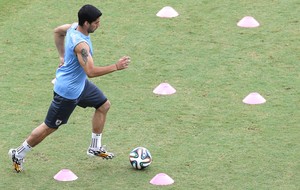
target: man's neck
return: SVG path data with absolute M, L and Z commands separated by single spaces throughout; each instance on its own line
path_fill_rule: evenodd
M 78 31 L 87 36 L 90 34 L 86 31 L 88 30 L 85 30 L 82 26 L 78 25 L 77 30 Z

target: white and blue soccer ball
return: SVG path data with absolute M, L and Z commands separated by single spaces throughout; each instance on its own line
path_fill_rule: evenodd
M 138 170 L 144 169 L 150 165 L 152 161 L 152 157 L 148 149 L 147 149 L 143 147 L 138 147 L 134 149 L 130 152 L 129 158 L 131 166 L 134 168 Z

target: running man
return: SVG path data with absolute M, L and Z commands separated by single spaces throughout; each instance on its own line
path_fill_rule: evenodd
M 23 171 L 23 164 L 26 154 L 34 147 L 44 140 L 49 135 L 58 129 L 62 124 L 66 124 L 75 107 L 78 106 L 85 108 L 90 107 L 96 108 L 92 120 L 92 128 L 91 143 L 87 150 L 88 156 L 97 156 L 106 159 L 112 159 L 114 154 L 106 151 L 101 142 L 102 136 L 107 114 L 111 105 L 110 102 L 99 88 L 87 79 L 89 78 L 98 77 L 120 70 L 127 69 L 130 62 L 130 57 L 126 56 L 122 57 L 114 64 L 106 66 L 95 66 L 93 58 L 93 49 L 90 34 L 97 30 L 100 25 L 100 18 L 102 14 L 100 10 L 92 5 L 84 5 L 78 12 L 78 23 L 62 25 L 54 29 L 54 40 L 59 54 L 60 62 L 59 66 L 56 72 L 56 81 L 54 85 L 54 95 L 44 122 L 34 129 L 25 141 L 17 148 L 9 150 L 9 154 L 12 160 L 14 168 L 17 172 Z

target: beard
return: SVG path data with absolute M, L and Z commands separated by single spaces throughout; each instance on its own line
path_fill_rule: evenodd
M 99 27 L 94 28 L 90 28 L 92 27 L 88 28 L 88 33 L 94 33 L 98 28 Z
M 94 33 L 95 30 L 89 29 L 88 28 L 88 33 Z

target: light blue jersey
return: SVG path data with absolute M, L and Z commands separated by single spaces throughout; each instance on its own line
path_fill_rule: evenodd
M 56 81 L 54 87 L 54 91 L 61 96 L 68 99 L 74 99 L 78 98 L 84 89 L 85 83 L 87 76 L 84 70 L 80 64 L 77 57 L 75 53 L 75 48 L 78 44 L 82 42 L 86 42 L 89 46 L 90 50 L 90 54 L 93 55 L 93 50 L 91 41 L 90 36 L 86 36 L 80 32 L 76 30 L 79 24 L 75 23 L 68 29 L 65 39 L 65 48 L 64 63 L 61 67 L 57 69 L 56 74 Z

